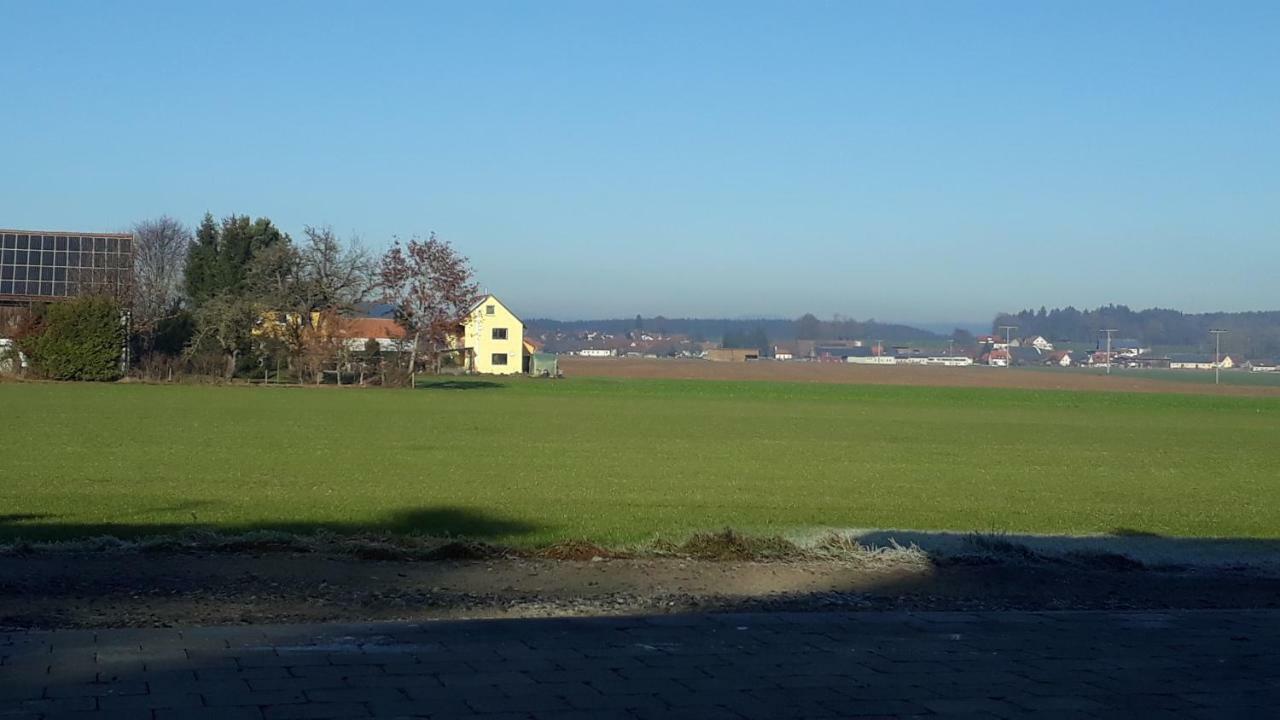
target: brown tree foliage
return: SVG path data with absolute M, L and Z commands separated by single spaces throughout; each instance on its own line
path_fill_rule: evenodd
M 412 338 L 409 363 L 410 372 L 416 371 L 419 350 L 429 353 L 438 372 L 440 352 L 449 346 L 452 337 L 479 295 L 479 289 L 468 259 L 457 252 L 451 244 L 432 233 L 425 242 L 413 237 L 403 247 L 398 239 L 381 260 L 379 277 L 385 300 L 395 306 L 397 321 Z

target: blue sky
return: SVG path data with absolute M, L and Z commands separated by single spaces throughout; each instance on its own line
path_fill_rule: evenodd
M 205 212 L 267 215 L 295 235 L 306 224 L 327 224 L 380 250 L 393 237 L 438 231 L 471 257 L 482 282 L 525 316 L 789 316 L 807 312 L 904 321 L 987 321 L 998 309 L 1110 302 L 1198 310 L 1277 309 L 1280 220 L 1280 2 L 906 2 L 738 2 L 214 3 L 0 2 L 0 226 L 111 230 L 166 212 L 194 225 Z

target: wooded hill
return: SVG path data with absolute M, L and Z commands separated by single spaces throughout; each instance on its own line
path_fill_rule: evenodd
M 1188 346 L 1211 348 L 1213 344 L 1209 329 L 1224 329 L 1230 331 L 1222 337 L 1222 350 L 1242 353 L 1251 358 L 1272 358 L 1280 354 L 1280 311 L 1226 312 L 1192 314 L 1170 309 L 1153 308 L 1135 311 L 1124 305 L 1109 305 L 1090 310 L 1078 310 L 1073 307 L 1021 311 L 1015 314 L 1001 313 L 993 320 L 993 329 L 1001 325 L 1017 325 L 1015 335 L 1024 336 L 1039 334 L 1050 340 L 1093 343 L 1100 337 L 1099 331 L 1106 328 L 1116 329 L 1115 338 L 1130 338 L 1151 346 Z

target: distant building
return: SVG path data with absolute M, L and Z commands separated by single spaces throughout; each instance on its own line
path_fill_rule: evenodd
M 1033 348 L 1041 352 L 1049 352 L 1054 350 L 1054 344 L 1042 336 L 1038 335 L 1034 335 L 1017 340 L 1015 347 Z
M 607 349 L 597 348 L 586 348 L 578 351 L 577 354 L 582 357 L 615 357 L 617 354 L 617 350 L 612 348 Z
M 1143 344 L 1140 340 L 1132 338 L 1121 338 L 1113 341 L 1111 346 L 1117 355 L 1125 357 L 1135 357 L 1152 352 L 1151 348 Z
M 1006 351 L 1012 364 L 1020 366 L 1036 366 L 1045 364 L 1047 358 L 1047 354 L 1030 345 L 1011 347 Z
M 39 301 L 53 301 L 90 293 L 104 293 L 122 297 L 129 289 L 132 278 L 134 237 L 130 234 L 36 231 L 0 229 L 0 304 L 22 304 Z
M 343 339 L 347 350 L 357 352 L 364 352 L 370 340 L 377 341 L 380 352 L 388 352 L 402 349 L 406 341 L 406 333 L 403 327 L 393 320 L 386 318 L 359 317 L 355 318 L 343 318 L 340 324 L 339 332 Z
M 994 350 L 1007 350 L 1011 343 L 1000 337 L 993 335 L 984 335 L 977 338 L 977 343 L 981 346 L 988 346 Z
M 774 359 L 783 361 L 796 359 L 798 353 L 798 349 L 794 343 L 787 343 L 783 344 L 775 344 L 772 349 L 772 355 Z
M 1200 355 L 1179 354 L 1170 356 L 1170 369 L 1179 369 L 1210 370 L 1215 368 L 1215 359 L 1210 355 Z M 1220 362 L 1216 364 L 1220 369 L 1230 369 L 1236 367 L 1237 362 L 1231 355 L 1227 354 L 1221 356 Z
M 1071 351 L 1056 351 L 1049 354 L 1046 359 L 1046 364 L 1062 367 L 1070 367 L 1073 363 L 1073 357 Z
M 477 301 L 470 309 L 454 340 L 454 348 L 462 354 L 463 364 L 469 371 L 484 374 L 518 374 L 524 370 L 523 322 L 502 303 L 495 295 L 489 294 Z
M 707 360 L 719 362 L 743 362 L 747 361 L 758 360 L 760 355 L 759 350 L 755 349 L 727 348 L 714 348 L 705 351 L 705 356 Z

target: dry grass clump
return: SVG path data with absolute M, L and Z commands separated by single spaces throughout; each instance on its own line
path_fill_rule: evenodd
M 556 560 L 577 561 L 589 561 L 599 559 L 624 559 L 632 556 L 627 552 L 609 549 L 584 539 L 562 541 L 533 552 L 534 557 Z

